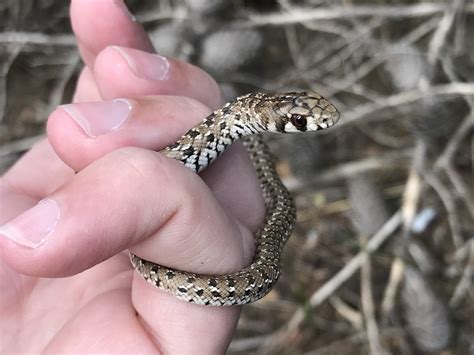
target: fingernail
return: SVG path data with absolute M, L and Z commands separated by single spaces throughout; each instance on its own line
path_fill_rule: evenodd
M 89 137 L 94 138 L 103 134 L 118 130 L 128 118 L 133 106 L 128 100 L 122 99 L 117 99 L 110 101 L 87 103 L 78 103 L 59 106 L 62 109 L 78 124 Z
M 132 14 L 124 3 L 123 0 L 114 0 L 114 4 L 124 13 L 126 17 L 130 19 L 131 21 L 136 22 L 136 17 Z
M 115 46 L 111 47 L 118 52 L 127 62 L 129 66 L 136 76 L 143 79 L 152 80 L 166 80 L 169 75 L 169 61 L 164 57 L 156 54 L 152 54 L 133 49 Z
M 31 248 L 36 248 L 43 244 L 47 238 L 54 230 L 59 220 L 60 212 L 58 205 L 53 199 L 44 199 L 37 204 L 37 205 L 26 211 L 6 224 L 0 227 L 0 234 L 9 239 L 23 246 Z

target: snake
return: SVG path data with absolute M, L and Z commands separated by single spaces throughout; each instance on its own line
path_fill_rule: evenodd
M 340 114 L 334 105 L 317 93 L 304 91 L 278 94 L 260 93 L 252 93 L 238 97 L 212 113 L 196 126 L 185 133 L 179 140 L 159 152 L 180 162 L 197 173 L 201 172 L 220 156 L 233 142 L 240 140 L 245 147 L 254 166 L 264 198 L 266 212 L 263 222 L 255 235 L 255 251 L 253 262 L 248 266 L 234 273 L 222 275 L 202 275 L 170 268 L 152 262 L 130 253 L 131 264 L 145 280 L 152 285 L 170 293 L 181 300 L 200 305 L 217 306 L 242 305 L 256 301 L 263 297 L 273 288 L 281 273 L 281 255 L 285 244 L 293 230 L 296 219 L 296 209 L 291 195 L 278 176 L 272 155 L 261 137 L 261 133 L 267 132 L 284 133 L 317 131 L 332 127 L 339 119 Z

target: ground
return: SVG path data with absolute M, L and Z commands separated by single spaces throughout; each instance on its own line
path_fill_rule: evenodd
M 473 350 L 473 305 L 472 270 L 474 263 L 474 220 L 472 148 L 474 80 L 474 43 L 467 38 L 474 30 L 474 6 L 467 1 L 436 2 L 432 1 L 243 1 L 190 1 L 126 2 L 151 34 L 158 52 L 190 61 L 208 70 L 219 82 L 227 98 L 253 91 L 317 90 L 332 100 L 343 114 L 340 123 L 327 134 L 298 138 L 270 137 L 269 144 L 279 158 L 278 167 L 284 181 L 294 195 L 298 210 L 298 225 L 284 251 L 284 273 L 275 289 L 262 301 L 245 307 L 229 354 L 269 353 L 296 354 L 422 353 L 466 354 Z M 69 101 L 81 65 L 69 27 L 67 2 L 10 0 L 0 3 L 0 143 L 1 171 L 5 170 L 44 133 L 45 119 L 58 104 Z

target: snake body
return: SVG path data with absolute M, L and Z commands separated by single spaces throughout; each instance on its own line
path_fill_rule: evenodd
M 339 118 L 339 114 L 335 107 L 317 93 L 311 92 L 293 92 L 284 94 L 272 94 L 255 93 L 242 96 L 227 104 L 207 117 L 198 125 L 187 132 L 175 143 L 160 151 L 165 155 L 182 163 L 196 172 L 200 172 L 213 162 L 230 145 L 235 141 L 241 139 L 254 165 L 264 198 L 266 207 L 266 214 L 262 225 L 255 236 L 256 250 L 252 264 L 233 274 L 209 276 L 180 271 L 156 264 L 131 254 L 131 263 L 142 277 L 151 284 L 172 294 L 182 300 L 203 305 L 221 306 L 240 305 L 256 301 L 264 296 L 273 288 L 281 272 L 280 258 L 284 245 L 291 234 L 296 217 L 296 211 L 290 194 L 277 175 L 271 155 L 259 134 L 267 131 L 280 133 L 314 131 L 327 128 L 336 123 Z

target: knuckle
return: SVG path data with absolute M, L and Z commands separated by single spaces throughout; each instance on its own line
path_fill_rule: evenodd
M 201 102 L 196 99 L 190 97 L 178 96 L 174 97 L 172 96 L 168 98 L 173 101 L 174 101 L 174 105 L 178 105 L 182 106 L 184 112 L 189 112 L 190 117 L 206 117 L 211 113 L 211 109 L 207 106 Z
M 166 169 L 163 165 L 164 158 L 156 152 L 144 149 L 132 147 L 124 147 L 116 150 L 108 155 L 108 158 L 114 166 L 114 179 L 124 179 L 130 183 L 147 181 L 151 180 L 156 181 L 159 177 L 167 178 Z

